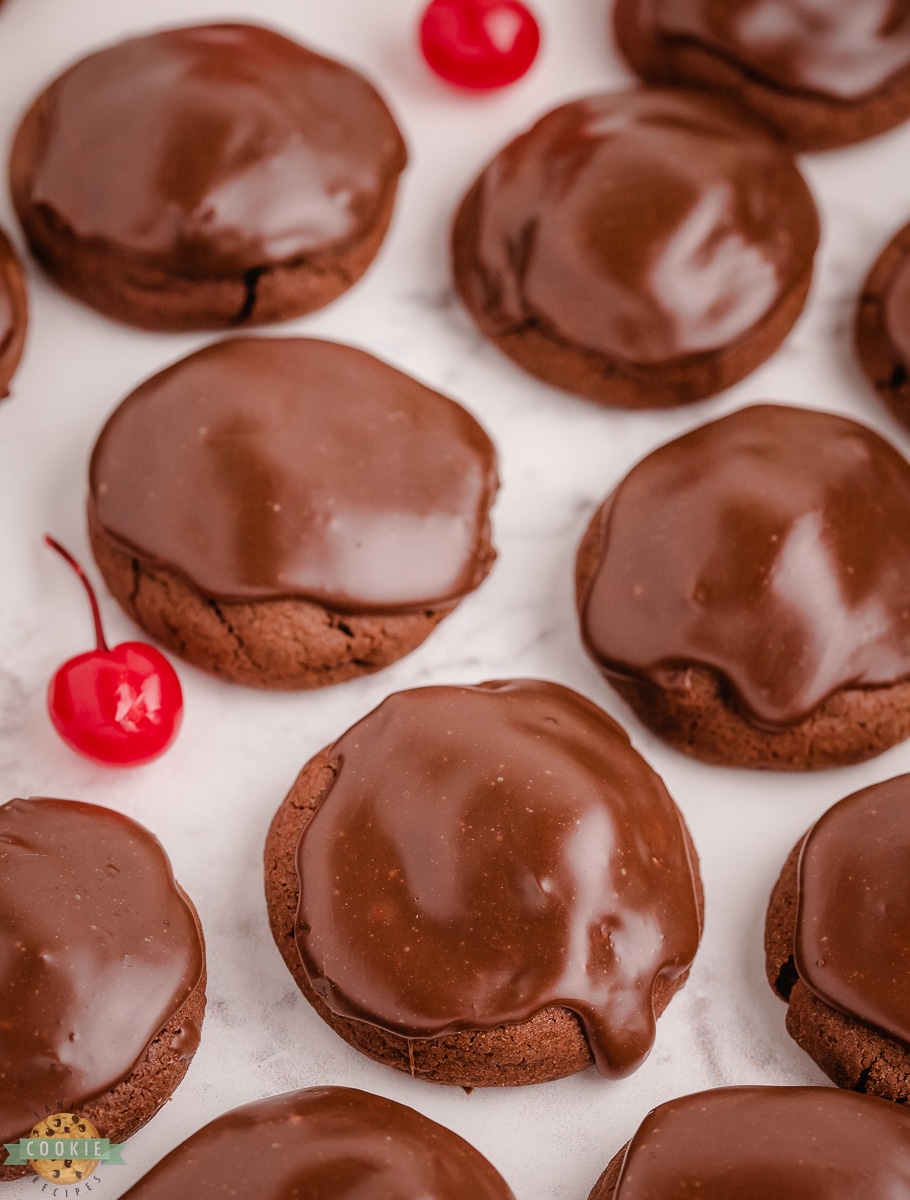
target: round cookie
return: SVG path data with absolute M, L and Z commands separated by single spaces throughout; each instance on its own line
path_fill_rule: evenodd
M 699 942 L 702 901 L 696 856 L 683 821 L 665 788 L 616 723 L 583 697 L 556 684 L 523 679 L 464 687 L 429 687 L 395 694 L 305 766 L 272 822 L 265 849 L 266 894 L 273 937 L 303 995 L 340 1036 L 366 1055 L 419 1078 L 466 1087 L 529 1084 L 563 1077 L 595 1063 L 604 1076 L 619 1077 L 639 1067 L 653 1044 L 656 1019 L 686 977 Z
M 314 53 L 275 32 L 252 25 L 218 24 L 174 29 L 130 39 L 90 55 L 59 76 L 30 107 L 15 136 L 9 168 L 13 201 L 35 257 L 62 288 L 110 317 L 154 331 L 224 328 L 289 319 L 327 304 L 358 280 L 377 252 L 391 216 L 398 178 L 406 163 L 406 149 L 394 121 L 378 93 L 354 70 Z
M 8 395 L 10 382 L 20 360 L 24 346 L 27 323 L 27 298 L 24 272 L 12 246 L 5 234 L 0 229 L 0 400 Z
M 635 1135 L 614 1157 L 590 1193 L 589 1200 L 671 1200 L 697 1196 L 701 1200 L 805 1200 L 855 1200 L 860 1195 L 872 1200 L 889 1200 L 910 1190 L 910 1114 L 873 1097 L 851 1095 L 828 1087 L 727 1087 L 692 1094 L 664 1103 L 647 1115 Z
M 864 140 L 910 119 L 910 13 L 875 0 L 688 0 L 617 0 L 613 16 L 617 44 L 635 71 L 649 83 L 683 85 L 706 90 L 746 108 L 765 121 L 782 140 L 798 150 L 823 150 Z
M 180 1083 L 198 1046 L 205 1005 L 205 957 L 202 933 L 194 907 L 174 880 L 169 861 L 158 840 L 135 821 L 103 807 L 66 800 L 41 798 L 11 801 L 0 808 L 0 1060 L 0 1145 L 27 1136 L 37 1120 L 56 1113 L 77 1113 L 113 1143 L 123 1142 L 151 1119 Z M 31 1173 L 28 1166 L 0 1166 L 0 1181 Z
M 475 182 L 460 205 L 453 229 L 453 267 L 457 287 L 480 329 L 523 368 L 547 382 L 605 404 L 637 409 L 677 405 L 713 395 L 743 378 L 775 351 L 801 311 L 810 283 L 819 220 L 811 194 L 790 156 L 753 121 L 689 91 L 642 90 L 584 98 L 554 109 L 500 152 Z
M 858 354 L 865 372 L 883 400 L 904 425 L 910 426 L 910 224 L 899 231 L 883 251 L 866 280 L 859 302 L 855 331 Z
M 910 968 L 910 908 L 907 897 L 907 859 L 910 854 L 910 776 L 904 775 L 856 792 L 830 808 L 792 850 L 772 893 L 765 930 L 766 970 L 774 991 L 788 1003 L 787 1028 L 791 1035 L 837 1085 L 904 1103 L 910 1102 Z
M 237 338 L 207 347 L 154 376 L 127 397 L 108 420 L 95 446 L 90 465 L 89 532 L 95 558 L 113 595 L 135 621 L 179 656 L 225 679 L 266 688 L 309 688 L 331 684 L 385 667 L 419 645 L 460 600 L 483 581 L 495 556 L 489 540 L 489 511 L 498 485 L 493 443 L 462 407 L 360 350 L 318 340 Z
M 336 1087 L 315 1087 L 243 1105 L 208 1123 L 177 1147 L 123 1195 L 125 1200 L 222 1200 L 226 1196 L 254 1196 L 259 1200 L 299 1200 L 300 1196 L 329 1200 L 477 1200 L 514 1200 L 513 1194 L 495 1168 L 464 1139 L 405 1105 L 355 1089 Z
M 582 638 L 591 657 L 644 723 L 678 750 L 713 764 L 804 771 L 858 762 L 880 753 L 910 735 L 910 465 L 877 434 L 843 417 L 791 407 L 760 405 L 735 412 L 660 447 L 634 467 L 594 516 L 578 551 L 576 584 Z

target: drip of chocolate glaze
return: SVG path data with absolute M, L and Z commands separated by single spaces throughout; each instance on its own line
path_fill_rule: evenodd
M 202 977 L 204 958 L 201 936 L 194 914 L 177 886 L 164 850 L 155 837 L 131 819 L 102 807 L 65 800 L 40 798 L 13 800 L 0 808 L 0 953 L 0 1143 L 26 1136 L 38 1117 L 57 1111 L 78 1111 L 81 1104 L 110 1090 L 132 1071 L 150 1043 L 186 1001 Z M 190 1056 L 198 1043 L 199 1029 L 189 1024 L 184 1031 L 183 1053 Z
M 696 887 L 681 818 L 660 780 L 634 750 L 620 727 L 589 701 L 563 687 L 534 680 L 429 688 L 395 694 L 343 736 L 330 750 L 338 775 L 301 837 L 297 858 L 300 892 L 296 934 L 301 959 L 314 989 L 335 1012 L 416 1039 L 522 1022 L 549 1005 L 562 1005 L 578 1015 L 600 1072 L 615 1077 L 635 1069 L 649 1052 L 655 1033 L 654 994 L 659 980 L 672 981 L 689 967 L 700 939 Z

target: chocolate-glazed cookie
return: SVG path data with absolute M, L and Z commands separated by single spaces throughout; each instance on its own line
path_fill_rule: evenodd
M 481 584 L 495 556 L 489 541 L 489 511 L 497 486 L 494 446 L 479 425 L 462 407 L 358 349 L 317 340 L 237 338 L 207 347 L 154 376 L 123 401 L 100 433 L 90 465 L 89 529 L 92 547 L 106 583 L 123 607 L 141 626 L 185 659 L 226 679 L 262 688 L 320 687 L 382 668 L 416 647 L 466 594 Z
M 308 50 L 278 33 L 252 25 L 223 24 L 175 29 L 131 39 L 88 56 L 55 80 L 32 105 L 15 135 L 10 168 L 13 200 L 34 254 L 62 288 L 111 317 L 146 328 L 164 330 L 216 329 L 294 317 L 328 303 L 357 280 L 375 256 L 388 224 L 406 151 L 394 121 L 379 95 L 356 71 Z
M 137 823 L 106 808 L 65 800 L 41 798 L 11 801 L 0 808 L 0 1144 L 17 1141 L 48 1113 L 75 1112 L 93 1122 L 101 1136 L 120 1143 L 151 1119 L 181 1081 L 198 1045 L 205 1004 L 205 963 L 203 939 L 195 909 L 174 880 L 169 861 L 158 840 Z M 0 1166 L 0 1181 L 29 1173 L 29 1167 Z
M 910 224 L 899 231 L 884 249 L 865 282 L 859 302 L 856 325 L 856 344 L 861 364 L 880 396 L 904 425 L 910 426 Z
M 777 994 L 788 1002 L 787 1027 L 791 1035 L 837 1085 L 904 1103 L 910 1101 L 910 909 L 907 890 L 907 862 L 910 857 L 910 776 L 905 775 L 856 792 L 829 809 L 792 851 L 771 896 L 765 935 L 767 977 Z
M 240 1106 L 206 1125 L 177 1147 L 123 1195 L 126 1200 L 221 1200 L 225 1195 L 254 1196 L 259 1200 L 299 1200 L 302 1196 L 330 1200 L 515 1200 L 511 1191 L 493 1166 L 462 1138 L 407 1106 L 351 1088 L 315 1087 Z
M 524 368 L 548 382 L 606 404 L 635 408 L 671 406 L 713 395 L 747 375 L 775 350 L 799 314 L 809 287 L 819 222 L 812 197 L 789 155 L 752 121 L 693 93 L 664 89 L 593 96 L 558 107 L 501 151 L 475 182 L 460 206 L 453 230 L 453 263 L 457 287 L 482 331 Z
M 24 346 L 27 323 L 27 296 L 23 270 L 12 246 L 5 234 L 0 229 L 0 400 L 8 395 L 10 382 L 20 360 Z
M 873 1097 L 855 1096 L 828 1088 L 796 1087 L 737 1087 L 695 1093 L 665 1103 L 649 1113 L 630 1142 L 617 1153 L 591 1192 L 588 1200 L 677 1200 L 697 1196 L 701 1200 L 822 1200 L 889 1200 L 910 1193 L 910 1114 Z
M 700 937 L 701 896 L 697 862 L 685 825 L 661 781 L 635 751 L 618 725 L 583 697 L 555 684 L 523 679 L 465 687 L 429 687 L 395 694 L 305 766 L 272 823 L 265 851 L 267 899 L 273 936 L 295 980 L 318 1013 L 347 1041 L 371 1057 L 421 1078 L 464 1086 L 515 1085 L 560 1078 L 595 1063 L 604 1075 L 615 1078 L 638 1067 L 653 1045 L 656 1018 L 685 979 Z
M 768 123 L 779 137 L 799 150 L 820 150 L 857 142 L 897 125 L 910 117 L 910 12 L 904 3 L 885 0 L 681 0 L 617 0 L 613 21 L 619 47 L 641 77 L 653 84 L 678 84 L 703 88 L 738 102 Z
M 583 641 L 607 678 L 645 724 L 678 749 L 706 761 L 730 765 L 799 770 L 847 764 L 877 755 L 910 733 L 910 465 L 875 433 L 842 417 L 790 407 L 763 405 L 748 408 L 699 428 L 654 451 L 628 474 L 592 519 L 577 556 L 577 594 Z

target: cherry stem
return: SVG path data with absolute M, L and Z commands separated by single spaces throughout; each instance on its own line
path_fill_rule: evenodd
M 105 653 L 109 650 L 104 634 L 100 610 L 94 589 L 79 562 L 62 545 L 49 535 L 45 534 L 44 539 L 45 543 L 59 554 L 73 569 L 85 587 L 91 606 L 94 622 L 98 650 Z

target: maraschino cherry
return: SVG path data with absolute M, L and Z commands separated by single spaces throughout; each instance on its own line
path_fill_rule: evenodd
M 158 650 L 142 642 L 128 642 L 109 649 L 106 642 L 95 591 L 77 560 L 55 540 L 46 534 L 44 541 L 66 560 L 84 584 L 93 611 L 97 648 L 68 660 L 54 675 L 48 690 L 48 708 L 53 725 L 64 741 L 87 757 L 106 764 L 122 766 L 143 764 L 163 753 L 175 738 L 182 720 L 183 700 L 179 680 L 171 664 Z
M 514 82 L 528 70 L 535 58 L 540 44 L 539 26 L 529 9 L 519 0 L 433 0 L 424 11 L 420 26 L 420 41 L 423 54 L 430 67 L 444 79 L 462 87 L 479 90 L 495 89 Z

